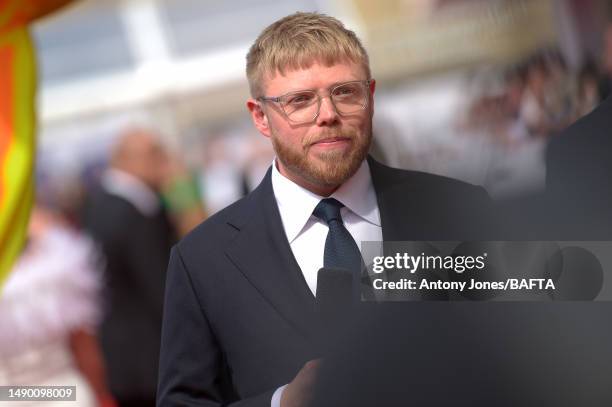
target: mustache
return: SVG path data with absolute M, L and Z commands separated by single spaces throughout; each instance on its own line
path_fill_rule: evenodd
M 326 131 L 308 138 L 304 139 L 303 144 L 302 142 L 304 148 L 307 148 L 314 144 L 322 141 L 327 139 L 340 138 L 346 139 L 353 140 L 357 138 L 357 132 L 349 130 L 342 131 L 338 130 L 336 131 Z

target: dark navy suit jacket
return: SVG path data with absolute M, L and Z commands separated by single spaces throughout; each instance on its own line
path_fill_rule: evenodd
M 208 219 L 173 248 L 169 265 L 165 298 L 158 395 L 158 406 L 196 405 L 201 406 L 269 406 L 273 392 L 280 386 L 291 381 L 306 361 L 320 357 L 317 347 L 318 325 L 315 300 L 304 279 L 287 240 L 273 192 L 270 170 L 262 182 L 251 194 Z M 479 225 L 487 222 L 488 195 L 483 189 L 452 179 L 424 173 L 389 168 L 369 158 L 372 181 L 376 192 L 384 240 L 453 240 L 482 238 L 482 229 Z

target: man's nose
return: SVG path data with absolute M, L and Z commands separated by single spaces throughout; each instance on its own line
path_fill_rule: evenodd
M 324 125 L 330 125 L 338 120 L 338 114 L 330 96 L 321 97 L 321 103 L 319 113 L 317 117 L 317 125 L 321 126 Z

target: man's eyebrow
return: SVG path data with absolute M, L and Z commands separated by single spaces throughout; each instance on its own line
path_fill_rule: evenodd
M 348 80 L 344 80 L 336 82 L 333 83 L 324 88 L 316 88 L 312 87 L 308 88 L 300 88 L 293 90 L 289 90 L 280 95 L 278 95 L 278 97 L 293 93 L 305 91 L 315 91 L 315 92 L 320 89 L 332 89 L 337 86 L 340 85 L 347 83 L 354 82 L 358 82 L 363 80 L 357 79 L 350 79 Z

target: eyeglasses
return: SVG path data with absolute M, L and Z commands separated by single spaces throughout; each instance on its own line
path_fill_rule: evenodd
M 304 90 L 300 91 L 292 92 L 276 97 L 260 97 L 256 100 L 263 102 L 273 102 L 277 103 L 288 120 L 295 124 L 302 124 L 314 121 L 318 116 L 320 111 L 322 96 L 313 90 Z M 369 97 L 369 86 L 372 80 L 365 80 L 361 81 L 352 81 L 339 84 L 329 89 L 329 97 L 337 113 L 341 115 L 348 115 L 357 113 L 365 110 L 368 105 Z

